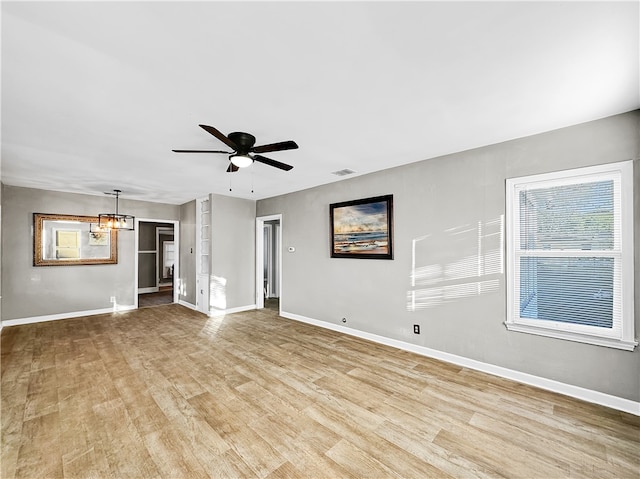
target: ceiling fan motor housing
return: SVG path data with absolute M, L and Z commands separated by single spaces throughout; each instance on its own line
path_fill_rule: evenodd
M 237 153 L 243 155 L 247 155 L 253 146 L 254 146 L 256 139 L 253 135 L 247 133 L 241 132 L 233 132 L 228 134 L 228 138 L 237 146 Z

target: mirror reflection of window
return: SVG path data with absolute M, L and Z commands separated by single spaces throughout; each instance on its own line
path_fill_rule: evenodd
M 163 258 L 164 266 L 163 264 L 164 272 L 164 278 L 171 278 L 173 275 L 173 266 L 175 262 L 174 249 L 174 241 L 165 241 L 163 244 L 164 251 L 163 252 Z
M 56 258 L 61 259 L 76 259 L 80 258 L 80 230 L 56 230 Z

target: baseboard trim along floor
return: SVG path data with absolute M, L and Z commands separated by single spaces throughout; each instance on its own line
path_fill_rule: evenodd
M 249 305 L 221 310 L 213 309 L 209 309 L 209 317 L 225 316 L 224 315 L 254 310 L 256 309 L 256 304 L 252 304 L 254 305 Z
M 50 321 L 68 319 L 86 316 L 90 316 L 108 313 L 129 311 L 137 308 L 133 305 L 115 305 L 110 308 L 97 309 L 93 310 L 68 312 L 56 314 L 10 319 L 2 321 L 2 326 L 5 327 Z

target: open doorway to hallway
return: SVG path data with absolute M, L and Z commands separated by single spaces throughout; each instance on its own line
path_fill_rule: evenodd
M 282 295 L 281 290 L 281 247 L 282 215 L 273 215 L 256 218 L 256 305 L 257 309 L 265 308 L 280 312 Z
M 166 290 L 153 293 L 142 293 L 138 295 L 138 306 L 139 308 L 169 304 L 173 304 L 173 291 L 173 289 Z
M 148 220 L 139 220 L 137 231 L 137 299 L 138 307 L 154 306 L 174 303 L 176 295 L 175 280 L 177 276 L 177 243 L 176 222 L 167 222 Z

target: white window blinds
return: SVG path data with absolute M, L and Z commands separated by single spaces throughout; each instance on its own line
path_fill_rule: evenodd
M 621 340 L 630 340 L 628 328 L 633 328 L 633 321 L 625 318 L 633 308 L 632 297 L 624 283 L 633 280 L 632 239 L 622 232 L 632 230 L 631 193 L 623 190 L 624 183 L 630 185 L 630 178 L 623 178 L 623 171 L 631 175 L 630 162 L 626 162 L 628 169 L 606 166 L 507 180 L 508 218 L 508 242 L 507 249 L 510 272 L 508 279 L 509 311 L 507 326 L 518 324 L 532 327 Z M 631 224 L 622 227 L 626 217 Z
M 613 302 L 615 258 L 619 256 L 614 248 L 620 245 L 620 238 L 614 238 L 616 230 L 619 237 L 620 229 L 613 224 L 620 221 L 620 217 L 614 218 L 614 182 L 610 180 L 520 190 L 519 199 L 520 232 L 519 237 L 520 275 L 520 316 L 532 319 L 549 320 L 608 328 L 613 328 Z M 621 317 L 619 310 L 615 316 Z

